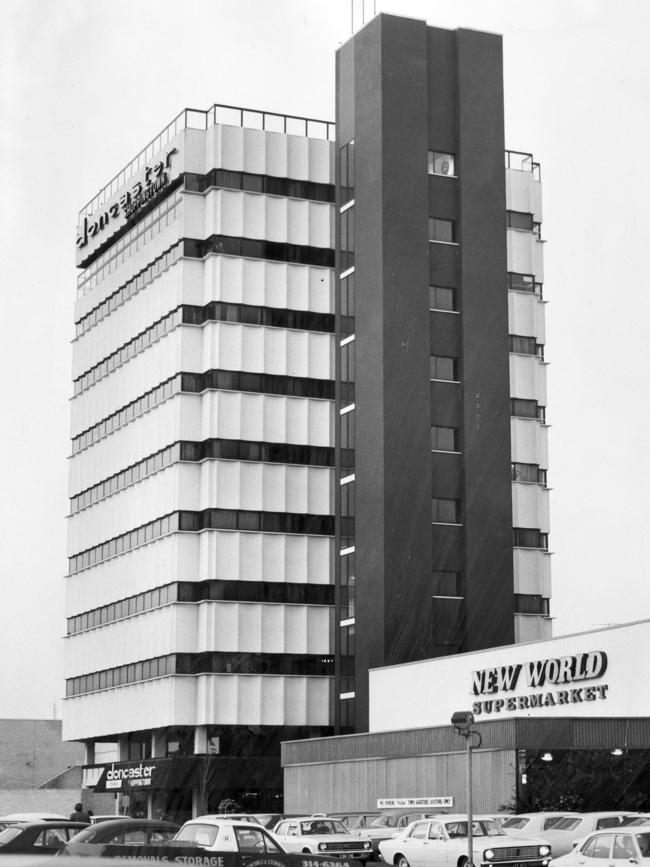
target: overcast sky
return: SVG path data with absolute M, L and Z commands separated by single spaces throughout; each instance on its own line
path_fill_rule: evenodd
M 0 14 L 2 223 L 0 352 L 2 496 L 0 502 L 2 601 L 0 605 L 0 717 L 49 717 L 62 712 L 64 607 L 71 345 L 75 291 L 74 243 L 77 211 L 185 106 L 204 109 L 216 102 L 327 119 L 334 118 L 334 52 L 351 34 L 351 0 L 25 0 L 2 0 Z M 549 377 L 551 532 L 554 631 L 557 635 L 650 616 L 648 488 L 650 484 L 648 374 L 650 198 L 648 147 L 650 95 L 650 3 L 641 0 L 455 0 L 376 0 L 376 10 L 422 19 L 445 28 L 468 27 L 503 34 L 507 148 L 532 152 L 542 165 Z M 361 23 L 361 1 L 354 0 L 355 24 Z M 373 0 L 366 0 L 366 21 L 372 14 Z

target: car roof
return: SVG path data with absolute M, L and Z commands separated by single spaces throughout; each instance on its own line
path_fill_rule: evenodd
M 63 827 L 83 829 L 89 827 L 89 823 L 83 822 L 78 822 L 67 820 L 42 820 L 40 821 L 29 821 L 11 822 L 12 826 L 20 828 L 42 828 Z

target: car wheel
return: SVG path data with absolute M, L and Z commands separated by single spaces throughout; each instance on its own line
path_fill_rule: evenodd
M 311 854 L 311 850 L 308 848 L 303 848 L 302 853 L 305 854 Z
M 395 859 L 395 863 L 396 867 L 410 867 L 409 863 L 406 857 L 402 855 L 397 855 Z
M 469 860 L 467 857 L 463 857 L 459 859 L 457 867 L 467 867 Z

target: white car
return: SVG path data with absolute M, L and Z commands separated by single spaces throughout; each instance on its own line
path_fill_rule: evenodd
M 617 827 L 631 813 L 623 811 L 600 811 L 583 813 L 561 819 L 541 835 L 546 842 L 550 843 L 555 858 L 570 852 L 575 843 L 594 831 Z
M 568 853 L 551 861 L 551 867 L 609 867 L 627 867 L 631 864 L 650 865 L 650 831 L 637 826 L 621 826 L 592 833 L 583 839 Z
M 282 854 L 286 851 L 281 847 L 268 830 L 247 820 L 235 820 L 213 815 L 207 815 L 198 817 L 185 823 L 174 837 L 174 843 L 185 843 L 189 846 L 197 846 L 210 851 L 225 852 L 233 852 L 276 855 Z
M 579 817 L 579 813 L 568 812 L 535 812 L 513 815 L 505 819 L 501 824 L 502 827 L 505 832 L 514 836 L 522 836 L 520 835 L 533 836 L 542 835 L 560 820 L 566 818 L 572 818 Z
M 465 867 L 469 862 L 468 841 L 468 822 L 466 814 L 442 816 L 416 821 L 400 834 L 379 843 L 379 851 L 384 861 L 397 867 Z M 472 827 L 473 839 L 473 862 L 475 866 L 495 864 L 522 867 L 549 867 L 551 848 L 539 839 L 517 838 L 505 834 L 491 817 L 473 817 Z
M 319 854 L 337 858 L 349 858 L 368 860 L 372 853 L 372 845 L 370 841 L 351 834 L 341 821 L 329 817 L 311 816 L 282 820 L 274 828 L 274 835 L 288 852 Z

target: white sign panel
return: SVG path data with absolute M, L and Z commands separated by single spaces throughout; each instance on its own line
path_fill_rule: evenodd
M 449 808 L 453 807 L 453 797 L 449 796 L 440 796 L 436 797 L 392 798 L 377 799 L 377 809 L 404 808 L 422 808 L 426 809 L 433 808 Z
M 650 620 L 541 641 L 503 647 L 377 669 L 370 671 L 370 731 L 384 731 L 450 724 L 452 714 L 457 711 L 471 711 L 477 722 L 513 717 L 650 717 L 650 694 L 646 688 L 650 677 L 650 655 L 645 651 L 650 643 Z

